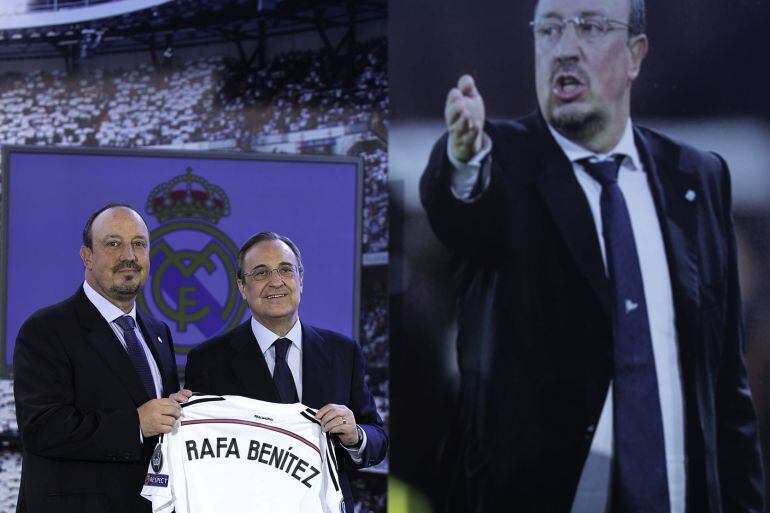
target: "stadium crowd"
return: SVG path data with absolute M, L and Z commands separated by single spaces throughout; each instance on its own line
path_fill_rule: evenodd
M 383 125 L 387 117 L 386 43 L 383 38 L 359 44 L 352 58 L 333 57 L 328 50 L 288 52 L 276 55 L 264 69 L 243 72 L 230 60 L 218 56 L 177 63 L 170 67 L 141 64 L 131 69 L 81 71 L 72 77 L 59 70 L 38 71 L 26 74 L 8 73 L 0 75 L 0 144 L 91 146 L 128 148 L 149 146 L 180 147 L 194 143 L 226 142 L 225 148 L 252 152 L 254 136 L 286 133 L 339 126 L 361 125 L 373 127 Z M 363 155 L 366 161 L 365 180 L 364 253 L 387 250 L 386 183 L 387 155 L 382 152 Z

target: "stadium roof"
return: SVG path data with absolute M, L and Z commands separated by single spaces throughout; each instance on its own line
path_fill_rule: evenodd
M 387 0 L 3 0 L 0 10 L 0 60 L 60 57 L 70 60 L 77 60 L 90 55 L 155 50 L 162 52 L 168 49 L 228 42 L 240 44 L 246 41 L 263 41 L 272 36 L 320 30 L 323 39 L 326 30 L 336 27 L 350 28 L 358 23 L 385 19 L 387 14 Z
M 173 0 L 46 0 L 42 2 L 37 2 L 25 0 L 8 0 L 0 6 L 0 30 L 8 30 L 51 26 L 78 23 L 123 15 L 142 10 L 159 6 Z

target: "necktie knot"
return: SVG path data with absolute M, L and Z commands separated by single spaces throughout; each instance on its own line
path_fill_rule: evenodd
M 611 185 L 617 183 L 617 179 L 620 165 L 623 157 L 622 155 L 613 155 L 610 159 L 602 161 L 596 161 L 592 158 L 586 158 L 576 161 L 581 164 L 586 172 L 593 178 L 603 186 Z
M 286 338 L 281 338 L 274 341 L 276 359 L 285 360 L 289 346 L 291 345 L 291 341 Z
M 133 318 L 129 315 L 125 315 L 120 317 L 114 321 L 122 330 L 124 333 L 128 331 L 133 331 L 135 327 L 135 322 Z

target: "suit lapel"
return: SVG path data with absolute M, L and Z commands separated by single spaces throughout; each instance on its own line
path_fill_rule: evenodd
M 125 350 L 112 329 L 96 308 L 90 301 L 81 287 L 76 294 L 76 310 L 78 318 L 86 333 L 85 338 L 93 349 L 115 373 L 119 379 L 124 385 L 136 405 L 140 405 L 151 399 L 145 390 L 139 377 Z
M 162 397 L 177 390 L 170 390 L 169 379 L 176 371 L 176 362 L 172 359 L 163 356 L 169 355 L 168 349 L 162 346 L 169 344 L 168 340 L 164 340 L 162 336 L 166 334 L 157 330 L 157 325 L 145 316 L 137 309 L 137 317 L 139 325 L 146 343 L 151 352 L 160 372 L 163 390 L 161 391 Z
M 233 350 L 233 355 L 231 362 L 234 378 L 240 382 L 247 397 L 272 402 L 280 402 L 279 396 L 263 354 L 251 328 L 250 319 L 239 326 L 230 343 Z
M 328 352 L 324 347 L 324 340 L 316 330 L 309 326 L 302 324 L 302 403 L 310 407 L 319 408 L 327 404 L 329 396 L 327 392 L 330 363 Z
M 548 131 L 542 119 L 538 116 L 537 124 L 533 130 L 538 134 L 539 152 L 543 162 L 543 172 L 536 177 L 537 186 L 576 264 L 598 297 L 607 315 L 611 317 L 612 307 L 612 299 L 610 285 L 605 273 L 596 227 L 586 197 L 575 176 L 572 165 Z
M 685 328 L 689 334 L 694 329 L 700 302 L 697 253 L 695 245 L 695 235 L 697 231 L 697 202 L 702 195 L 697 178 L 690 170 L 681 168 L 679 164 L 679 155 L 669 155 L 635 128 L 635 141 L 647 173 L 666 249 L 670 278 L 677 316 L 677 322 L 687 323 L 679 326 L 680 331 Z M 689 336 L 679 337 L 682 343 L 694 338 Z

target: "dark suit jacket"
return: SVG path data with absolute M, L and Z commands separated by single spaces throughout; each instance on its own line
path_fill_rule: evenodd
M 375 408 L 374 401 L 364 380 L 364 359 L 358 343 L 337 333 L 303 324 L 302 355 L 302 403 L 316 409 L 330 403 L 345 405 L 353 412 L 357 423 L 366 431 L 367 443 L 362 455 L 362 463 L 355 466 L 345 450 L 337 446 L 338 460 L 348 468 L 365 467 L 378 464 L 385 456 L 389 440 L 382 427 L 383 423 Z M 270 402 L 281 402 L 268 367 L 248 320 L 229 332 L 199 345 L 189 353 L 185 373 L 185 387 L 195 392 L 222 395 L 238 395 Z M 347 512 L 353 512 L 353 500 L 349 479 L 346 472 L 339 472 Z
M 109 325 L 89 300 L 81 287 L 70 299 L 38 311 L 26 320 L 19 331 L 14 352 L 14 386 L 17 418 L 23 445 L 23 464 L 17 512 L 58 513 L 150 512 L 150 502 L 140 496 L 150 457 L 158 437 L 147 438 L 141 443 L 137 407 L 150 400 L 127 354 Z M 139 313 L 138 318 L 143 335 L 155 358 L 163 379 L 164 396 L 179 389 L 172 343 L 168 328 L 162 323 Z
M 464 511 L 486 511 L 484 504 L 511 504 L 516 511 L 569 512 L 613 372 L 610 284 L 605 276 L 598 239 L 589 206 L 570 163 L 551 136 L 538 113 L 512 123 L 488 123 L 485 129 L 493 141 L 490 187 L 470 205 L 456 200 L 450 192 L 446 136 L 437 142 L 421 182 L 421 197 L 434 231 L 455 257 L 459 290 L 459 326 L 460 366 L 480 390 L 464 390 L 461 397 L 484 398 L 474 409 L 480 420 L 461 424 L 463 443 L 456 475 L 472 492 Z M 647 173 L 665 244 L 670 276 L 660 276 L 672 284 L 686 412 L 687 492 L 688 511 L 719 513 L 760 512 L 763 504 L 762 473 L 755 415 L 748 386 L 744 358 L 744 338 L 731 205 L 729 170 L 719 157 L 676 142 L 653 131 L 635 126 L 635 141 Z M 471 342 L 478 351 L 471 355 L 466 349 Z

